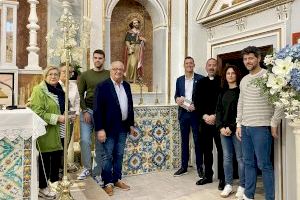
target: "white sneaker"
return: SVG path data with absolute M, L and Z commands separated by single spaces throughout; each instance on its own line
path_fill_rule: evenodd
M 51 190 L 53 192 L 58 192 L 58 187 L 59 181 L 53 182 L 52 184 L 49 180 L 48 182 L 48 186 Z
M 251 199 L 245 196 L 247 195 L 243 194 L 243 200 L 253 200 L 255 199 Z
M 233 194 L 233 189 L 231 185 L 227 184 L 226 185 L 220 195 L 222 196 L 220 197 L 227 198 L 232 192 Z
M 90 176 L 91 173 L 90 170 L 89 170 L 85 168 L 83 168 L 82 172 L 80 174 L 77 178 L 77 180 L 84 180 L 89 176 Z
M 93 177 L 95 181 L 100 187 L 104 187 L 104 183 L 101 177 L 102 176 L 97 176 Z
M 51 190 L 49 187 L 47 187 L 43 189 L 39 189 L 39 193 L 38 196 L 43 198 L 46 199 L 56 199 L 56 193 L 52 191 Z
M 245 189 L 243 187 L 239 186 L 235 195 L 235 197 L 239 200 L 243 200 L 244 191 Z

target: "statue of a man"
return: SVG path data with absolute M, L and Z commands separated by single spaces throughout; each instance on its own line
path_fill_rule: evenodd
M 125 60 L 124 62 L 126 66 L 126 76 L 127 80 L 131 83 L 135 83 L 136 82 L 138 78 L 142 77 L 143 72 L 144 52 L 145 44 L 146 40 L 142 35 L 140 31 L 140 21 L 136 18 L 134 18 L 129 25 L 130 29 L 130 30 L 126 32 L 125 43 L 126 43 L 125 52 Z

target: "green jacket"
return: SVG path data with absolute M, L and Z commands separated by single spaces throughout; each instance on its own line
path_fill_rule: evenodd
M 47 86 L 43 80 L 39 85 L 35 86 L 31 95 L 29 107 L 47 123 L 46 130 L 46 134 L 41 136 L 37 140 L 37 149 L 41 152 L 51 152 L 59 150 L 62 150 L 62 146 L 60 136 L 60 130 L 58 121 L 57 121 L 60 114 L 60 110 L 57 96 L 49 92 Z

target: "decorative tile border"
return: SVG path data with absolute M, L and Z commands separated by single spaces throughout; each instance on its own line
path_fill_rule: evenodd
M 176 168 L 179 166 L 180 160 L 180 148 L 179 126 L 177 118 L 177 106 L 164 106 L 156 107 L 141 107 L 135 108 L 135 126 L 137 130 L 137 135 L 133 136 L 129 134 L 127 141 L 124 154 L 123 167 L 123 175 L 129 175 L 140 174 Z
M 10 200 L 21 199 L 30 199 L 30 191 L 31 169 L 31 139 L 25 140 L 21 137 L 17 137 L 16 139 L 12 141 L 7 138 L 0 139 L 0 199 Z

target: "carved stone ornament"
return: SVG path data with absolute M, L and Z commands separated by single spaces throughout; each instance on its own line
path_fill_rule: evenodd
M 278 9 L 278 16 L 280 16 L 280 20 L 288 18 L 288 7 L 287 5 L 295 0 L 257 0 L 241 1 L 235 4 L 231 3 L 228 7 L 224 7 L 220 2 L 224 2 L 221 0 L 206 0 L 200 9 L 196 18 L 197 22 L 202 24 L 204 27 L 208 28 L 213 27 L 233 21 L 238 20 L 251 15 L 273 8 Z M 216 5 L 221 5 L 219 9 L 216 9 Z

